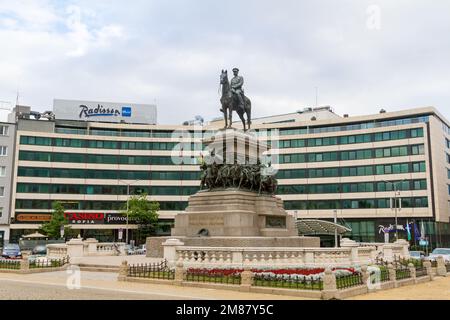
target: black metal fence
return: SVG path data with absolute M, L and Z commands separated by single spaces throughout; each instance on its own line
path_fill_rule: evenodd
M 359 272 L 349 275 L 344 275 L 336 276 L 336 283 L 337 289 L 344 289 L 352 287 L 361 285 L 363 284 L 362 275 L 360 272 Z
M 207 282 L 225 284 L 230 284 L 241 285 L 241 273 L 236 273 L 230 274 L 223 272 L 222 273 L 217 271 L 213 272 L 211 270 L 203 269 L 186 269 L 185 279 L 186 281 L 201 282 Z
M 398 268 L 400 269 L 396 269 L 396 280 L 399 280 L 411 278 L 411 276 L 410 269 L 408 268 Z
M 150 278 L 154 279 L 173 280 L 175 277 L 175 270 L 168 267 L 167 260 L 164 260 L 159 263 L 129 265 L 127 274 L 129 277 Z
M 15 270 L 21 269 L 20 268 L 20 260 L 12 260 L 0 259 L 0 269 Z
M 47 268 L 51 268 L 62 267 L 65 265 L 69 263 L 70 258 L 67 256 L 62 258 L 56 259 L 52 259 L 44 258 L 40 259 L 38 258 L 30 261 L 29 265 L 30 269 Z
M 276 275 L 258 274 L 254 274 L 253 281 L 254 286 L 268 287 L 285 288 L 289 289 L 318 290 L 323 290 L 323 280 L 320 278 L 310 278 L 302 276 L 290 275 Z
M 380 268 L 380 281 L 383 282 L 390 281 L 390 279 L 389 272 L 387 268 Z

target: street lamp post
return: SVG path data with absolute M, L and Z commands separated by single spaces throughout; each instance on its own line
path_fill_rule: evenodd
M 126 226 L 126 244 L 128 244 L 128 239 L 129 219 L 129 205 L 130 187 L 131 185 L 138 182 L 142 181 L 144 180 L 136 180 L 130 183 L 123 180 L 119 180 L 119 184 L 121 181 L 126 183 L 127 187 L 127 194 L 126 209 L 127 213 Z
M 335 233 L 334 238 L 335 236 L 335 245 L 336 249 L 338 247 L 337 232 L 337 211 L 338 210 L 334 209 L 334 215 Z
M 383 179 L 384 182 L 392 184 L 394 188 L 394 203 L 395 221 L 395 237 L 397 241 L 398 239 L 398 215 L 397 210 L 398 212 L 397 200 L 397 196 L 400 195 L 400 191 L 398 187 L 398 184 L 390 181 L 384 180 Z M 407 180 L 405 179 L 404 179 L 400 181 L 400 183 Z M 391 210 L 393 209 L 392 206 L 392 201 L 391 204 Z M 400 206 L 400 211 L 401 209 L 401 204 Z M 401 198 L 399 198 L 400 200 L 401 203 Z

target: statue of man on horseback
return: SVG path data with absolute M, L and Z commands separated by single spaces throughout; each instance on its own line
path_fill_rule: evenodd
M 231 84 L 228 80 L 227 70 L 222 70 L 220 77 L 220 84 L 222 87 L 222 95 L 220 101 L 222 105 L 220 111 L 224 113 L 225 128 L 231 128 L 232 124 L 232 111 L 236 111 L 242 122 L 244 131 L 249 130 L 251 123 L 251 102 L 249 98 L 244 95 L 243 85 L 244 81 L 243 77 L 238 75 L 239 69 L 237 68 L 233 68 L 234 77 L 231 80 Z M 247 121 L 245 121 L 244 114 L 247 116 Z
M 243 77 L 238 75 L 239 71 L 239 69 L 238 68 L 234 68 L 232 69 L 234 76 L 230 81 L 231 91 L 233 95 L 233 98 L 238 100 L 238 108 L 242 110 L 243 113 L 245 109 L 244 110 L 245 102 L 243 97 L 244 95 L 244 91 L 242 87 L 243 87 L 244 81 Z

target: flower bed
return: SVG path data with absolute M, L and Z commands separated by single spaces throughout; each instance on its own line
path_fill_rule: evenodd
M 319 290 L 323 289 L 323 285 L 322 281 L 324 274 L 325 268 L 282 268 L 278 269 L 270 268 L 253 268 L 251 270 L 254 276 L 253 285 L 258 286 L 263 286 L 287 288 L 314 290 Z M 192 281 L 209 282 L 233 284 L 240 284 L 241 278 L 241 273 L 245 270 L 238 268 L 188 268 L 186 274 L 186 281 Z M 340 277 L 358 274 L 358 272 L 355 268 L 347 267 L 332 268 L 332 271 L 337 277 Z

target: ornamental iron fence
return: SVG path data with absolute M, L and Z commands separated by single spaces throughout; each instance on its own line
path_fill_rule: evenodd
M 30 269 L 51 268 L 62 267 L 67 264 L 68 264 L 70 259 L 68 255 L 65 257 L 56 259 L 42 258 L 37 258 L 29 262 L 29 267 Z
M 336 276 L 336 285 L 337 289 L 343 289 L 350 288 L 356 286 L 362 285 L 363 283 L 362 277 L 362 273 L 358 272 L 355 273 L 350 275 L 346 275 Z
M 320 278 L 309 278 L 305 276 L 291 275 L 275 275 L 255 274 L 253 278 L 253 285 L 263 287 L 271 287 L 291 289 L 308 290 L 323 290 L 323 280 Z
M 20 268 L 20 260 L 14 260 L 0 259 L 0 269 L 15 270 L 21 269 Z
M 129 265 L 128 267 L 127 276 L 131 277 L 146 278 L 158 279 L 169 280 L 173 280 L 175 277 L 175 270 L 168 267 L 167 260 L 164 260 L 158 263 L 140 264 Z

